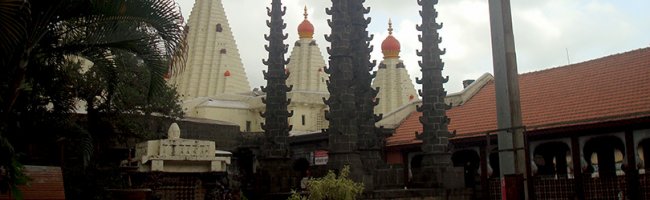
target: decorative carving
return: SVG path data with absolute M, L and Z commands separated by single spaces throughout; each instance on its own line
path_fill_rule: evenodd
M 172 123 L 169 128 L 168 131 L 168 139 L 180 139 L 180 129 L 177 123 Z
M 400 61 L 400 62 L 396 64 L 396 68 L 405 68 L 405 67 L 404 63 Z

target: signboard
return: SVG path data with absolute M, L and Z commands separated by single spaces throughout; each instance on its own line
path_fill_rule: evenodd
M 316 150 L 318 151 L 314 151 L 314 165 L 326 165 L 328 161 L 328 152 L 324 150 Z

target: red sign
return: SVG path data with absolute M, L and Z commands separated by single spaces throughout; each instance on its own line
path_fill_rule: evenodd
M 328 151 L 322 150 L 316 150 L 318 151 L 314 151 L 314 165 L 326 165 L 328 161 Z

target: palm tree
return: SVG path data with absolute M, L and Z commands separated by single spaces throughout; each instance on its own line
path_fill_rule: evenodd
M 173 0 L 0 0 L 0 56 L 0 69 L 3 73 L 0 78 L 0 186 L 12 185 L 19 179 L 20 171 L 15 163 L 11 142 L 7 139 L 10 135 L 7 130 L 19 96 L 29 90 L 30 73 L 41 68 L 57 68 L 79 59 L 91 61 L 98 77 L 106 83 L 99 88 L 110 97 L 118 83 L 116 72 L 120 66 L 142 66 L 149 72 L 148 83 L 148 97 L 153 97 L 166 86 L 163 77 L 169 70 L 179 70 L 183 68 L 186 50 L 184 21 L 178 7 Z M 56 79 L 55 75 L 41 74 L 37 78 Z

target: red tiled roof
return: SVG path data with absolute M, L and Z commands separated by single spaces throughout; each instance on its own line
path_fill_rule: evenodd
M 25 166 L 25 173 L 31 180 L 28 186 L 18 186 L 23 195 L 23 199 L 28 200 L 61 200 L 65 199 L 63 179 L 61 169 L 60 167 L 40 166 Z M 7 194 L 0 194 L 0 200 L 11 199 L 15 199 Z
M 520 96 L 523 119 L 523 124 L 529 128 L 534 127 L 539 129 L 564 127 L 608 121 L 622 120 L 650 116 L 650 47 L 570 65 L 519 75 Z M 449 127 L 450 131 L 457 130 L 457 138 L 470 137 L 476 134 L 496 129 L 496 110 L 494 81 L 490 81 L 479 92 L 463 105 L 451 109 L 446 114 L 452 119 Z M 422 114 L 414 111 L 396 129 L 394 135 L 387 139 L 387 146 L 421 143 L 414 136 L 415 131 L 422 132 L 422 127 L 418 119 Z

